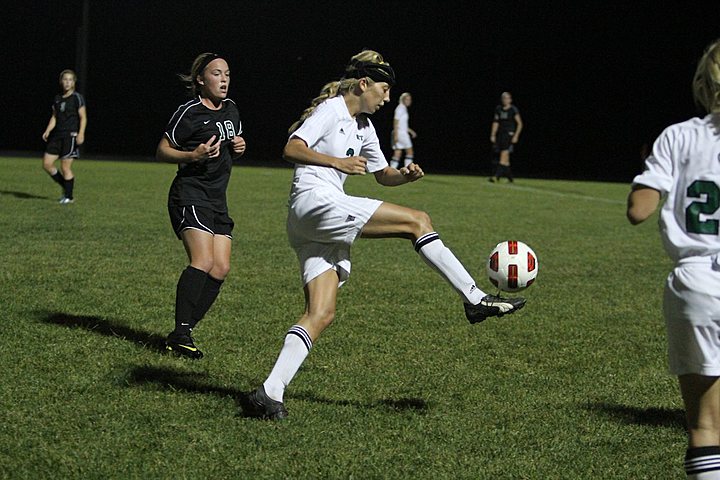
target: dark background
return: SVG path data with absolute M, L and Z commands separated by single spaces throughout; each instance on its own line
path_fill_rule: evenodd
M 415 157 L 427 172 L 489 173 L 492 150 L 488 139 L 493 110 L 503 90 L 510 90 L 527 126 L 512 165 L 519 176 L 616 180 L 627 181 L 642 168 L 640 150 L 668 125 L 699 114 L 692 101 L 691 82 L 695 66 L 705 46 L 720 36 L 720 2 L 548 2 L 494 1 L 490 2 L 254 1 L 99 1 L 90 1 L 86 77 L 78 80 L 78 91 L 87 96 L 89 120 L 84 156 L 152 157 L 167 120 L 186 95 L 175 74 L 188 72 L 195 55 L 206 50 L 224 54 L 232 70 L 231 96 L 239 106 L 248 148 L 245 165 L 279 160 L 288 127 L 326 82 L 337 79 L 349 57 L 366 47 L 380 51 L 398 72 L 398 86 L 391 92 L 392 102 L 372 117 L 388 157 L 393 109 L 401 92 L 410 90 L 414 99 L 409 122 L 418 133 Z M 3 124 L 0 130 L 0 150 L 42 152 L 41 134 L 47 124 L 60 70 L 78 67 L 77 40 L 82 21 L 83 0 L 27 1 L 3 9 L 0 34 L 6 86 L 2 90 Z

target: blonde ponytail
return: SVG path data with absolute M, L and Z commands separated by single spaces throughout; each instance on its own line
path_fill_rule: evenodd
M 304 110 L 300 117 L 288 130 L 290 135 L 299 128 L 303 123 L 313 112 L 317 106 L 326 100 L 334 97 L 344 95 L 355 88 L 361 79 L 358 78 L 342 78 L 341 80 L 328 83 L 322 89 L 319 95 L 313 99 L 309 107 Z M 352 57 L 346 69 L 346 76 L 350 77 L 352 72 L 356 72 L 356 67 L 359 62 L 364 62 L 380 66 L 381 64 L 392 71 L 379 53 L 371 50 L 364 50 Z M 369 83 L 374 83 L 371 78 L 365 77 Z
M 708 46 L 698 64 L 693 81 L 693 93 L 696 104 L 709 113 L 720 113 L 720 40 L 717 40 Z

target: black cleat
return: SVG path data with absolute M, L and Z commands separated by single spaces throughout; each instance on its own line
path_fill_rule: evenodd
M 184 356 L 193 359 L 199 359 L 203 358 L 203 353 L 195 345 L 191 336 L 173 332 L 168 335 L 166 342 L 166 350 L 180 356 Z
M 266 394 L 264 387 L 262 385 L 257 389 L 248 395 L 248 399 L 250 404 L 252 416 L 260 417 L 264 419 L 273 420 L 283 420 L 288 417 L 288 413 L 283 403 L 272 399 Z
M 509 298 L 505 298 L 493 295 L 487 295 L 476 305 L 464 304 L 466 317 L 472 325 L 473 324 L 481 322 L 487 318 L 492 316 L 501 317 L 506 314 L 511 314 L 525 306 L 526 301 L 523 297 Z

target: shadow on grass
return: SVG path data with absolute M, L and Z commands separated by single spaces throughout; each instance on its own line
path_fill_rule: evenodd
M 153 385 L 167 391 L 180 391 L 192 393 L 209 394 L 224 397 L 232 397 L 238 409 L 238 416 L 249 418 L 258 418 L 263 415 L 254 408 L 249 399 L 250 392 L 241 390 L 231 387 L 218 386 L 210 381 L 206 373 L 185 371 L 175 368 L 146 366 L 132 368 L 126 378 L 126 385 L 133 386 Z M 427 408 L 427 404 L 424 400 L 415 398 L 385 399 L 374 402 L 363 402 L 351 400 L 334 400 L 322 398 L 308 393 L 293 395 L 294 399 L 334 405 L 349 406 L 360 408 L 383 408 L 395 411 L 417 411 L 424 412 Z
M 685 413 L 682 409 L 660 408 L 651 407 L 649 408 L 643 408 L 599 402 L 587 405 L 586 409 L 594 413 L 598 413 L 624 424 L 652 426 L 681 429 L 686 429 Z
M 340 400 L 324 398 L 311 393 L 303 392 L 292 395 L 293 398 L 313 402 L 334 405 L 347 406 L 351 406 L 359 408 L 382 408 L 394 411 L 414 411 L 420 413 L 425 413 L 428 409 L 428 405 L 426 401 L 420 398 L 381 399 L 376 401 L 368 402 L 364 402 L 356 400 Z
M 129 341 L 145 348 L 161 353 L 165 353 L 165 337 L 157 334 L 148 332 L 130 327 L 96 316 L 81 316 L 57 312 L 41 312 L 41 320 L 45 323 L 58 325 L 70 328 L 81 328 L 97 334 L 110 337 L 114 337 Z
M 39 199 L 46 200 L 50 199 L 50 197 L 31 194 L 25 192 L 13 191 L 0 190 L 0 195 L 8 195 L 13 196 L 20 199 Z
M 252 406 L 249 400 L 249 392 L 244 391 L 231 387 L 218 386 L 209 381 L 207 373 L 201 372 L 191 372 L 173 368 L 148 366 L 134 367 L 128 374 L 126 381 L 127 386 L 134 386 L 153 385 L 167 391 L 179 391 L 192 393 L 209 394 L 224 397 L 231 397 L 239 410 L 237 416 L 249 418 L 257 418 L 261 416 Z

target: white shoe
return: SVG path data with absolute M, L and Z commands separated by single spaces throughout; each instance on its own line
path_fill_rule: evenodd
M 62 204 L 70 204 L 74 203 L 74 199 L 64 197 L 60 199 L 59 203 Z

